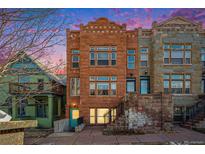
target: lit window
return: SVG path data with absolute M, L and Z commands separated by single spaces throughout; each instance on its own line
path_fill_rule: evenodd
M 108 123 L 109 121 L 109 114 L 106 114 L 110 111 L 109 110 L 108 108 L 100 108 L 102 109 L 97 109 L 97 123 L 100 124 Z
M 95 116 L 96 118 L 95 110 L 96 109 L 92 108 L 90 110 L 90 124 L 95 124 Z

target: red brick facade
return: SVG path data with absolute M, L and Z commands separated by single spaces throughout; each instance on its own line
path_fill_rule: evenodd
M 135 69 L 127 71 L 127 49 L 133 49 L 137 52 L 137 31 L 126 31 L 126 25 L 120 25 L 110 21 L 105 18 L 99 18 L 94 22 L 90 22 L 86 25 L 81 25 L 79 31 L 73 31 L 67 30 L 67 71 L 68 75 L 67 82 L 68 83 L 67 90 L 67 117 L 69 117 L 69 108 L 73 106 L 79 108 L 80 116 L 83 116 L 86 123 L 89 124 L 89 108 L 112 108 L 116 107 L 119 101 L 126 93 L 126 77 L 137 77 L 138 68 L 137 67 L 137 63 L 135 63 Z M 117 84 L 117 92 L 115 96 L 89 96 L 89 76 L 117 76 L 116 86 Z M 90 66 L 90 47 L 100 47 L 98 46 L 116 47 L 117 58 L 115 66 Z M 76 77 L 80 78 L 80 96 L 70 96 L 70 80 L 72 77 Z M 80 50 L 79 58 L 80 57 L 79 69 L 73 69 L 71 64 L 72 60 L 72 50 Z M 137 59 L 137 55 L 135 55 L 135 59 Z

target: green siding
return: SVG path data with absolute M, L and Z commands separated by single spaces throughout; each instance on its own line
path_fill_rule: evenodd
M 38 127 L 47 128 L 49 128 L 53 126 L 53 122 L 57 117 L 58 119 L 58 99 L 61 99 L 61 106 L 64 106 L 65 102 L 63 104 L 62 101 L 64 96 L 59 96 L 51 94 L 38 94 L 32 98 L 27 99 L 28 103 L 25 108 L 25 117 L 21 118 L 18 115 L 18 106 L 16 102 L 16 97 L 21 96 L 19 95 L 10 95 L 9 92 L 9 82 L 17 82 L 19 81 L 19 77 L 18 75 L 14 75 L 10 73 L 10 75 L 5 76 L 2 78 L 0 78 L 0 82 L 4 84 L 0 84 L 0 104 L 0 109 L 8 113 L 9 113 L 8 107 L 6 106 L 1 106 L 1 105 L 5 103 L 8 97 L 12 97 L 12 119 L 14 120 L 27 119 L 36 119 L 38 122 Z M 20 69 L 23 68 L 27 68 L 28 70 L 35 69 L 40 71 L 34 74 L 30 75 L 29 76 L 29 82 L 32 83 L 38 83 L 38 79 L 43 79 L 45 83 L 51 83 L 52 81 L 38 66 L 33 62 L 29 60 L 30 59 L 29 57 L 27 62 L 26 64 L 25 64 L 21 62 L 17 62 L 11 65 L 10 68 Z M 43 97 L 48 104 L 48 105 L 45 110 L 46 110 L 46 114 L 47 116 L 45 118 L 37 117 L 37 107 L 35 104 L 35 99 L 42 99 Z M 44 90 L 49 89 L 47 88 L 49 87 L 44 84 Z M 31 86 L 31 90 L 32 89 L 38 86 Z M 24 73 L 27 74 L 27 72 Z

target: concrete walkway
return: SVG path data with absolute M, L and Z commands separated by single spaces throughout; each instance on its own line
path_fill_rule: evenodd
M 205 134 L 186 129 L 180 127 L 176 127 L 174 133 L 160 133 L 156 134 L 134 135 L 115 135 L 107 136 L 102 134 L 102 127 L 86 127 L 82 132 L 78 133 L 70 133 L 72 132 L 57 134 L 50 134 L 49 136 L 45 137 L 37 137 L 39 138 L 31 137 L 25 137 L 25 144 L 49 145 L 116 145 L 123 144 L 127 145 L 134 144 L 132 145 L 143 144 L 201 144 L 205 145 Z

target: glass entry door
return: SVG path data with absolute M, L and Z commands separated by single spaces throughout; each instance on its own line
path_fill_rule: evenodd
M 136 92 L 136 82 L 135 78 L 127 78 L 126 85 L 126 92 L 128 93 L 132 93 Z
M 150 93 L 150 81 L 149 77 L 145 76 L 141 77 L 140 78 L 140 93 L 142 94 L 146 94 Z

